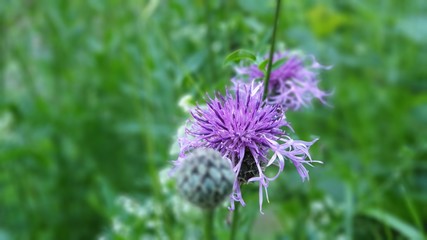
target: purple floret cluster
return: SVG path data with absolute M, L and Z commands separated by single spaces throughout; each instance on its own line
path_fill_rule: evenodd
M 233 80 L 232 86 L 226 89 L 225 94 L 216 93 L 214 97 L 206 96 L 206 105 L 199 105 L 190 111 L 191 117 L 187 122 L 185 135 L 179 139 L 180 149 L 179 157 L 174 163 L 177 168 L 189 153 L 198 148 L 210 148 L 216 150 L 231 161 L 235 177 L 231 197 L 231 211 L 235 206 L 235 202 L 245 205 L 241 190 L 241 185 L 254 182 L 259 185 L 259 202 L 261 211 L 264 195 L 268 198 L 267 188 L 270 182 L 276 179 L 284 169 L 286 161 L 290 161 L 296 168 L 303 181 L 309 178 L 308 171 L 306 165 L 312 166 L 312 162 L 322 163 L 311 159 L 309 151 L 310 147 L 317 139 L 310 141 L 294 140 L 288 133 L 293 131 L 285 116 L 285 111 L 298 109 L 308 104 L 312 98 L 316 98 L 324 102 L 324 97 L 329 95 L 317 88 L 318 80 L 315 69 L 324 68 L 313 59 L 310 67 L 304 67 L 302 57 L 286 52 L 275 54 L 274 61 L 285 59 L 282 64 L 272 71 L 267 96 L 263 97 L 264 86 L 262 80 L 264 73 L 256 66 L 240 67 L 236 69 L 238 75 Z M 266 169 L 273 166 L 277 169 L 277 174 L 273 176 L 266 176 Z
M 314 56 L 304 56 L 288 51 L 276 53 L 273 58 L 273 63 L 279 61 L 284 62 L 272 71 L 269 82 L 267 102 L 271 104 L 281 104 L 285 109 L 292 110 L 297 110 L 310 104 L 313 98 L 320 100 L 324 104 L 326 104 L 326 98 L 329 94 L 319 88 L 318 70 L 323 69 L 330 69 L 330 66 L 324 66 L 318 63 Z M 236 67 L 235 72 L 236 70 L 237 75 L 234 80 L 250 81 L 264 78 L 264 72 L 259 69 L 257 65 L 252 65 L 250 66 L 244 66 Z

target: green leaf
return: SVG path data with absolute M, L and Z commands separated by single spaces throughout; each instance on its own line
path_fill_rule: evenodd
M 283 58 L 273 63 L 272 68 L 272 70 L 274 70 L 280 67 L 286 60 L 287 59 Z
M 270 59 L 266 59 L 262 61 L 258 66 L 259 70 L 263 71 L 265 73 L 267 69 L 268 61 Z M 281 59 L 273 63 L 272 68 L 272 70 L 274 70 L 280 67 L 286 60 L 286 59 L 282 58 L 284 59 Z
M 266 67 L 268 63 L 268 59 L 265 59 L 265 60 L 261 62 L 258 66 L 259 70 L 263 71 L 264 73 L 266 71 Z
M 381 222 L 391 227 L 410 239 L 423 239 L 423 234 L 414 227 L 411 225 L 392 215 L 379 209 L 369 209 L 362 212 L 366 215 L 376 219 Z
M 224 61 L 224 65 L 226 65 L 230 63 L 234 63 L 238 62 L 242 60 L 248 60 L 251 62 L 255 61 L 256 59 L 256 55 L 251 52 L 247 50 L 241 49 L 240 49 L 231 53 L 226 57 Z

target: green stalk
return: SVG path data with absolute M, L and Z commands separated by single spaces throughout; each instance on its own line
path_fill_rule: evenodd
M 237 203 L 234 210 L 233 214 L 232 225 L 230 236 L 230 240 L 235 240 L 236 238 L 237 228 L 239 217 L 239 203 Z
M 208 240 L 213 240 L 214 238 L 214 234 L 213 236 L 214 230 L 213 232 L 214 226 L 214 213 L 215 209 L 214 208 L 212 209 L 207 209 L 205 215 L 206 215 L 205 226 L 205 239 Z
M 273 63 L 273 57 L 275 46 L 275 41 L 277 28 L 279 15 L 280 9 L 281 0 L 276 0 L 276 7 L 274 23 L 272 37 L 271 42 L 271 46 L 269 54 L 269 58 L 267 66 L 267 71 L 266 76 L 264 80 L 264 84 L 265 84 L 264 88 L 264 92 L 263 99 L 264 101 L 267 97 L 268 93 L 268 88 L 271 71 Z

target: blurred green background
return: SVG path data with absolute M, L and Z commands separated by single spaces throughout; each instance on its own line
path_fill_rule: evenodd
M 168 167 L 176 155 L 169 153 L 177 128 L 189 115 L 176 105 L 182 96 L 189 93 L 196 101 L 203 102 L 203 94 L 224 89 L 232 75 L 232 67 L 221 64 L 226 55 L 234 50 L 242 48 L 264 54 L 268 51 L 275 1 L 242 0 L 238 1 L 142 0 L 118 1 L 86 0 L 64 1 L 0 0 L 0 239 L 199 239 L 201 233 L 197 209 L 186 212 L 194 218 L 181 218 L 175 213 L 173 182 L 166 182 L 166 174 L 158 174 L 160 170 Z M 257 190 L 248 186 L 245 195 L 248 205 L 241 209 L 242 217 L 238 238 L 267 239 L 420 239 L 427 230 L 427 18 L 427 4 L 425 0 L 398 1 L 394 0 L 298 1 L 284 0 L 279 24 L 278 45 L 315 55 L 322 64 L 333 65 L 333 69 L 321 73 L 322 88 L 335 91 L 330 100 L 332 107 L 325 107 L 316 102 L 308 109 L 286 114 L 299 138 L 306 140 L 321 137 L 312 150 L 312 156 L 325 162 L 310 171 L 310 181 L 302 184 L 293 166 L 288 164 L 283 175 L 269 187 L 270 203 L 264 203 L 265 215 L 259 214 Z M 218 239 L 228 237 L 229 228 L 225 222 L 228 210 L 221 207 L 216 219 Z

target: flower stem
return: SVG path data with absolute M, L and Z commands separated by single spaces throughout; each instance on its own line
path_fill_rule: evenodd
M 265 86 L 264 87 L 264 92 L 263 99 L 264 101 L 267 97 L 268 93 L 268 88 L 271 71 L 273 63 L 273 57 L 275 45 L 276 32 L 278 23 L 279 14 L 280 10 L 280 6 L 281 0 L 276 0 L 276 7 L 274 23 L 272 37 L 271 41 L 271 45 L 269 54 L 269 58 L 267 66 L 267 71 L 266 76 L 264 82 Z
M 215 209 L 207 209 L 205 215 L 206 213 L 205 230 L 205 239 L 208 240 L 213 240 L 214 238 L 213 232 L 214 226 L 214 213 Z
M 236 239 L 237 226 L 239 218 L 239 204 L 236 204 L 233 214 L 232 225 L 230 236 L 230 240 L 232 240 Z

